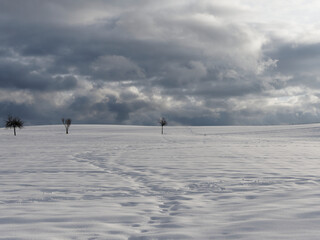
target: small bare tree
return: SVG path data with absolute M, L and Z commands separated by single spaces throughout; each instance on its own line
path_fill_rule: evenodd
M 64 125 L 66 130 L 66 134 L 68 134 L 70 125 L 71 125 L 72 120 L 70 118 L 66 119 L 62 118 L 62 122 Z
M 163 127 L 167 125 L 168 124 L 165 118 L 163 116 L 161 119 L 160 117 L 159 123 L 161 126 L 161 134 L 163 134 Z
M 16 136 L 16 128 L 20 128 L 19 129 L 23 128 L 24 124 L 24 122 L 18 117 L 13 117 L 10 115 L 9 115 L 7 120 L 5 122 L 5 127 L 7 128 L 11 128 L 9 129 L 13 128 L 14 132 L 14 136 Z

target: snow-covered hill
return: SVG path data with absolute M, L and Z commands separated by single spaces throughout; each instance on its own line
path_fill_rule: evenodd
M 169 239 L 320 239 L 320 125 L 250 127 L 165 127 L 165 135 L 160 135 L 160 127 L 85 125 L 71 125 L 70 134 L 66 136 L 63 125 L 26 127 L 14 137 L 11 130 L 0 129 L 0 239 Z

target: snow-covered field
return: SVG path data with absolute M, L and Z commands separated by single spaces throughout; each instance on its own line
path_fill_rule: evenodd
M 320 239 L 320 125 L 250 127 L 165 127 L 165 135 L 160 135 L 160 127 L 85 125 L 71 125 L 69 136 L 65 134 L 63 125 L 27 127 L 17 131 L 17 137 L 13 136 L 12 130 L 0 129 L 0 239 L 195 239 Z

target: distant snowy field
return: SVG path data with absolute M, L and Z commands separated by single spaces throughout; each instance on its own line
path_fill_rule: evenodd
M 13 136 L 12 130 L 0 129 L 0 239 L 151 239 L 243 239 L 247 240 L 276 239 L 320 239 L 320 125 L 314 125 L 250 127 L 165 127 L 165 135 L 160 135 L 160 127 L 89 125 L 71 125 L 70 134 L 65 135 L 63 125 L 26 127 L 17 131 L 17 137 Z

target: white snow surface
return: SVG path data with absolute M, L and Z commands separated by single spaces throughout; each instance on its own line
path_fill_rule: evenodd
M 65 135 L 63 125 L 45 126 L 31 126 L 17 131 L 17 137 L 13 136 L 12 130 L 0 129 L 0 239 L 131 239 L 247 239 L 320 239 L 320 124 L 311 125 L 236 127 L 164 127 L 165 135 L 160 135 L 160 127 L 91 125 L 71 125 L 69 135 Z

